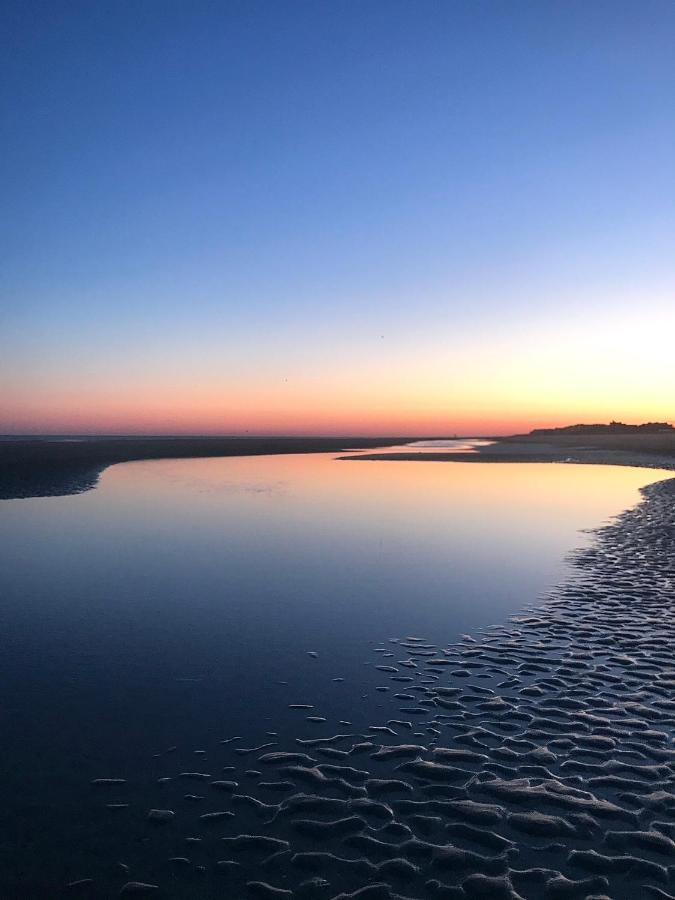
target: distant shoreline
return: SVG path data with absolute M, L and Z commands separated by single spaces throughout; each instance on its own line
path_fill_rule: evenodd
M 420 438 L 415 436 L 265 437 L 111 437 L 62 435 L 56 436 L 8 437 L 0 441 L 0 500 L 72 495 L 93 489 L 106 468 L 117 463 L 146 460 L 245 456 L 336 452 L 341 460 L 374 461 L 403 461 L 488 463 L 555 462 L 634 466 L 648 468 L 675 469 L 675 434 L 522 435 L 494 439 L 494 443 L 471 452 L 454 453 L 425 451 L 363 453 L 355 454 L 350 452 L 400 445 L 418 440 L 439 440 L 444 438 Z
M 616 465 L 650 468 L 675 469 L 675 434 L 653 433 L 634 434 L 608 434 L 578 435 L 520 435 L 496 439 L 494 443 L 466 453 L 418 452 L 413 450 L 409 452 L 371 453 L 343 456 L 342 460 L 373 461 L 422 461 L 426 462 L 519 463 L 525 462 L 549 463 L 553 462 L 585 464 Z
M 0 500 L 70 495 L 84 492 L 95 487 L 102 472 L 108 467 L 118 463 L 144 460 L 314 453 L 321 452 L 343 453 L 352 450 L 397 445 L 418 439 L 411 436 L 360 437 L 356 436 L 321 437 L 145 437 L 123 436 L 111 437 L 62 435 L 54 436 L 36 436 L 27 437 L 8 437 L 0 441 Z

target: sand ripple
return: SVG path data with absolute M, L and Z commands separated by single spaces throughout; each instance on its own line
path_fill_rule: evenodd
M 130 824 L 130 838 L 149 846 L 147 870 L 139 867 L 114 885 L 104 872 L 87 883 L 88 896 L 155 893 L 171 897 L 283 897 L 376 900 L 380 898 L 525 898 L 630 898 L 675 896 L 675 617 L 675 480 L 645 488 L 645 501 L 597 533 L 593 546 L 574 555 L 575 575 L 553 591 L 544 604 L 453 645 L 440 645 L 421 637 L 386 638 L 372 650 L 377 661 L 392 645 L 403 660 L 375 666 L 382 683 L 383 716 L 362 734 L 333 734 L 321 715 L 301 725 L 295 746 L 264 742 L 236 748 L 223 743 L 208 758 L 221 760 L 211 774 L 170 769 L 174 756 L 162 756 L 156 803 Z M 92 804 L 120 807 L 119 815 L 130 815 L 139 803 L 133 781 L 103 774 L 92 786 Z M 181 803 L 186 780 L 205 788 L 197 809 Z M 239 771 L 239 756 L 257 768 Z M 242 777 L 248 777 L 246 793 L 238 793 Z M 225 768 L 234 780 L 218 778 Z M 406 693 L 394 693 L 402 680 Z

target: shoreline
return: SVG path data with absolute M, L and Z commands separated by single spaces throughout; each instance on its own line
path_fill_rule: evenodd
M 325 437 L 92 437 L 73 440 L 46 437 L 16 438 L 0 440 L 0 500 L 20 499 L 78 494 L 95 488 L 102 473 L 109 466 L 124 462 L 159 459 L 173 459 L 336 452 L 339 460 L 455 462 L 488 463 L 551 462 L 633 466 L 647 468 L 675 469 L 675 436 L 657 434 L 620 436 L 604 435 L 551 437 L 519 436 L 501 438 L 472 452 L 442 453 L 409 451 L 405 452 L 352 453 L 356 451 L 395 446 L 421 439 L 411 436 L 392 436 L 369 438 L 355 436 Z
M 300 725 L 295 739 L 244 750 L 238 737 L 218 742 L 227 762 L 252 766 L 265 782 L 232 783 L 228 799 L 216 800 L 219 847 L 201 856 L 207 875 L 203 896 L 215 896 L 225 874 L 233 896 L 325 896 L 334 900 L 362 897 L 529 900 L 598 897 L 628 900 L 638 897 L 670 898 L 675 880 L 675 685 L 673 593 L 675 565 L 675 481 L 674 477 L 641 488 L 642 500 L 596 530 L 592 544 L 570 552 L 571 575 L 505 621 L 448 644 L 418 636 L 392 638 L 383 634 L 370 648 L 372 663 L 377 663 L 383 711 L 365 732 L 317 736 L 316 725 Z M 184 759 L 163 758 L 157 803 L 169 809 L 178 808 Z M 127 783 L 105 788 L 107 801 L 143 803 L 143 786 Z M 168 885 L 150 865 L 138 873 L 159 889 Z M 150 826 L 134 821 L 129 840 L 144 840 Z M 172 830 L 195 829 L 177 813 Z M 321 685 L 317 687 L 312 711 L 321 714 Z M 92 803 L 100 802 L 102 787 L 92 785 Z M 316 893 L 307 893 L 315 874 Z
M 675 477 L 665 477 L 640 488 L 641 500 L 594 530 L 591 544 L 569 551 L 570 574 L 538 598 L 529 598 L 513 616 L 446 644 L 442 636 L 377 636 L 363 652 L 377 672 L 378 711 L 354 729 L 348 721 L 337 726 L 323 719 L 323 684 L 302 698 L 312 705 L 298 710 L 298 728 L 284 738 L 269 730 L 261 741 L 221 734 L 194 751 L 189 745 L 158 754 L 152 778 L 103 767 L 91 784 L 83 781 L 82 820 L 109 823 L 86 867 L 66 852 L 63 886 L 81 883 L 92 896 L 117 896 L 129 883 L 186 899 L 197 882 L 200 896 L 323 896 L 328 900 L 364 898 L 550 900 L 675 896 L 675 615 Z M 675 459 L 633 449 L 545 447 L 507 440 L 475 454 L 384 454 L 385 459 L 490 462 L 574 462 L 674 469 Z M 133 880 L 114 867 L 118 858 L 133 859 Z M 33 897 L 61 895 L 56 884 Z M 367 454 L 350 459 L 383 458 Z
M 445 452 L 393 452 L 353 454 L 342 456 L 341 460 L 380 461 L 425 461 L 429 462 L 516 463 L 524 462 L 537 463 L 559 463 L 631 466 L 645 468 L 675 469 L 675 435 L 666 434 L 617 436 L 609 434 L 605 435 L 552 437 L 540 438 L 536 436 L 517 436 L 499 439 L 472 452 L 453 453 Z
M 41 437 L 0 440 L 0 500 L 20 499 L 78 494 L 93 489 L 106 468 L 117 463 L 146 460 L 314 453 L 319 452 L 339 452 L 395 445 L 416 439 L 412 437 L 385 437 L 367 438 L 356 436 L 322 437 L 91 437 L 78 440 L 64 440 Z

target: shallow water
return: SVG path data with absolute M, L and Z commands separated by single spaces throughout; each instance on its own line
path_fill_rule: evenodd
M 437 454 L 441 452 L 452 454 L 476 453 L 479 449 L 495 443 L 493 440 L 484 439 L 462 438 L 464 439 L 448 439 L 422 440 L 399 445 L 392 445 L 381 448 L 384 454 L 399 453 L 430 453 Z M 371 455 L 375 451 L 371 448 L 353 452 Z
M 365 728 L 381 704 L 369 643 L 388 635 L 415 634 L 450 643 L 464 632 L 501 621 L 563 576 L 565 552 L 587 540 L 578 530 L 595 526 L 639 500 L 638 487 L 661 477 L 659 472 L 616 467 L 402 462 L 350 462 L 323 455 L 132 462 L 107 469 L 97 490 L 71 497 L 10 501 L 0 504 L 0 583 L 4 645 L 2 668 L 4 758 L 10 778 L 6 787 L 7 881 L 30 880 L 34 894 L 81 874 L 84 836 L 91 830 L 81 815 L 89 778 L 118 774 L 141 778 L 151 773 L 153 753 L 175 745 L 190 753 L 216 738 L 240 735 L 261 743 L 269 729 L 291 736 L 298 720 L 287 710 L 290 703 L 314 703 L 333 734 L 340 719 Z

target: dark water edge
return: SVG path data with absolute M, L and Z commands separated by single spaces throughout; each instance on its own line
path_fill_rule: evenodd
M 54 859 L 38 858 L 30 873 L 5 859 L 5 897 L 145 895 L 171 897 L 471 898 L 670 897 L 675 883 L 675 618 L 675 478 L 644 488 L 644 501 L 598 532 L 593 545 L 573 555 L 574 575 L 549 593 L 547 602 L 453 645 L 440 643 L 437 635 L 381 635 L 381 643 L 362 648 L 378 668 L 374 687 L 381 695 L 381 713 L 375 721 L 360 722 L 356 696 L 352 723 L 341 723 L 340 734 L 324 737 L 308 716 L 322 717 L 324 687 L 297 699 L 314 708 L 294 710 L 296 728 L 266 722 L 265 748 L 223 731 L 196 752 L 160 747 L 143 762 L 131 761 L 129 771 L 82 771 L 82 794 L 72 800 L 82 823 L 77 847 L 54 847 Z M 18 820 L 7 809 L 2 831 L 10 835 Z M 36 835 L 22 834 L 24 856 Z M 64 871 L 63 885 L 55 886 L 53 871 Z M 124 779 L 122 783 L 94 783 L 100 778 Z M 60 810 L 46 812 L 57 825 Z
M 372 438 L 341 436 L 337 437 L 163 437 L 73 438 L 54 440 L 46 438 L 21 438 L 0 440 L 0 500 L 69 495 L 84 492 L 95 487 L 102 472 L 112 464 L 137 460 L 291 454 L 331 452 L 395 445 L 416 439 L 412 437 L 382 437 Z

